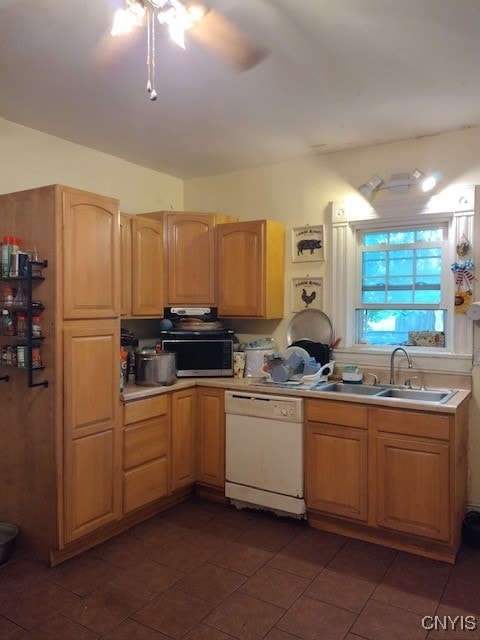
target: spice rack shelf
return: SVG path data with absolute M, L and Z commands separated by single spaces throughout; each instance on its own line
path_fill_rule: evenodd
M 28 375 L 28 387 L 48 387 L 48 380 L 38 381 L 34 381 L 34 374 L 45 369 L 43 365 L 34 366 L 33 357 L 34 349 L 38 347 L 45 338 L 41 335 L 34 335 L 33 326 L 33 319 L 36 314 L 40 314 L 44 309 L 43 305 L 33 300 L 33 290 L 36 285 L 46 279 L 42 276 L 35 273 L 36 270 L 45 268 L 49 265 L 47 260 L 41 261 L 26 261 L 26 276 L 15 276 L 1 277 L 0 282 L 15 284 L 24 284 L 26 291 L 26 302 L 21 304 L 9 304 L 8 306 L 3 303 L 0 304 L 0 311 L 5 310 L 16 313 L 23 313 L 26 317 L 26 336 L 6 335 L 2 335 L 0 338 L 2 345 L 20 347 L 25 347 L 27 355 L 25 365 L 25 367 L 17 367 L 17 369 L 25 370 Z M 10 374 L 0 375 L 0 381 L 10 381 Z M 0 365 L 1 369 L 12 369 L 11 365 Z

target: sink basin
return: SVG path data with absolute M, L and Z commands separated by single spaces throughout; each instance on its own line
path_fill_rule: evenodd
M 315 388 L 316 391 L 322 391 L 335 392 L 344 394 L 367 395 L 377 395 L 382 389 L 381 387 L 372 385 L 339 383 L 329 383 Z
M 455 390 L 443 389 L 420 389 L 398 388 L 385 388 L 377 394 L 382 397 L 389 397 L 399 399 L 412 400 L 426 402 L 433 402 L 440 403 L 445 402 L 455 394 Z
M 373 396 L 385 398 L 400 399 L 411 401 L 439 403 L 447 402 L 456 392 L 456 390 L 446 389 L 416 389 L 398 386 L 382 385 L 351 384 L 338 382 L 319 384 L 313 390 L 318 391 L 333 392 L 342 395 L 356 395 Z

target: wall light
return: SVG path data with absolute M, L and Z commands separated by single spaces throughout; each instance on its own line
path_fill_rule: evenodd
M 433 189 L 436 185 L 438 180 L 435 175 L 426 175 L 417 169 L 409 173 L 405 173 L 391 174 L 389 181 L 383 181 L 379 176 L 375 175 L 368 181 L 357 189 L 365 198 L 369 198 L 374 191 L 388 188 L 391 194 L 396 194 L 403 193 L 408 191 L 409 187 L 415 185 L 420 186 L 423 192 L 427 192 Z

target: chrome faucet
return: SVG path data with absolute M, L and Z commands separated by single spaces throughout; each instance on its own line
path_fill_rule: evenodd
M 394 358 L 396 353 L 400 351 L 404 353 L 407 359 L 408 363 L 408 369 L 414 368 L 410 357 L 406 350 L 402 347 L 397 347 L 392 351 L 390 359 L 390 384 L 393 385 L 395 384 L 394 363 Z

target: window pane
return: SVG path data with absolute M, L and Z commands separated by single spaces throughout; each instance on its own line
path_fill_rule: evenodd
M 413 264 L 414 252 L 409 250 L 404 250 L 400 251 L 390 251 L 388 263 L 389 269 L 389 273 L 396 275 L 408 274 L 411 276 L 413 273 Z
M 384 275 L 386 272 L 386 266 L 387 252 L 367 252 L 363 254 L 363 275 L 368 276 L 372 275 L 375 276 Z
M 397 230 L 389 232 L 377 232 L 365 233 L 363 236 L 363 246 L 373 246 L 383 244 L 397 245 L 400 244 L 411 244 L 423 242 L 442 242 L 444 238 L 444 227 L 433 227 L 424 229 L 409 229 Z
M 390 244 L 410 244 L 415 242 L 415 231 L 396 231 L 389 234 L 389 240 Z
M 369 233 L 364 235 L 364 246 L 373 246 L 381 244 L 384 244 L 388 242 L 388 233 Z
M 374 345 L 385 345 L 408 344 L 409 332 L 414 331 L 445 332 L 445 324 L 446 310 L 414 309 L 404 309 L 400 310 L 396 309 L 369 310 L 359 309 L 355 312 L 357 316 L 357 341 Z
M 428 229 L 420 230 L 416 232 L 416 242 L 439 242 L 443 241 L 443 228 L 437 228 L 435 229 Z

